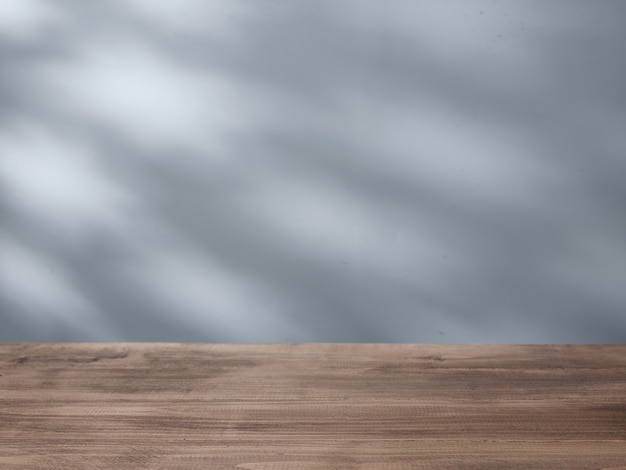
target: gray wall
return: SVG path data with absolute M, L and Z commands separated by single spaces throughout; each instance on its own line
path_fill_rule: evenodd
M 477 342 L 502 343 L 584 342 L 607 343 L 626 341 L 626 2 L 567 0 L 518 1 L 320 0 L 147 0 L 91 2 L 76 0 L 7 0 L 0 3 L 0 341 Z

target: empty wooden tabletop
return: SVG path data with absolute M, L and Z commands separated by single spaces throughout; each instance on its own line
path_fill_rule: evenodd
M 626 469 L 626 346 L 540 345 L 521 346 L 481 345 L 336 344 L 110 344 L 0 344 L 0 469 L 239 469 L 244 470 L 313 469 Z

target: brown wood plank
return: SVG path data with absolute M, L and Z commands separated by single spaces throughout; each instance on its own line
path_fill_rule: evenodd
M 273 345 L 198 344 L 0 344 L 0 469 L 229 469 L 268 470 L 291 469 L 527 469 L 531 468 L 626 469 L 626 345 L 604 346 L 531 345 L 527 346 L 468 345 L 327 344 Z

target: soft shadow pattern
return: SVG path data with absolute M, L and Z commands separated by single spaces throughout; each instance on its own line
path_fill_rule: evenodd
M 197 0 L 93 4 L 64 0 L 47 7 L 34 1 L 21 12 L 7 10 L 6 17 L 21 18 L 20 31 L 0 21 L 0 341 L 293 341 L 554 343 L 565 342 L 615 343 L 625 341 L 626 224 L 621 209 L 626 198 L 626 113 L 623 3 L 548 0 L 539 7 L 521 2 L 384 2 L 201 2 Z

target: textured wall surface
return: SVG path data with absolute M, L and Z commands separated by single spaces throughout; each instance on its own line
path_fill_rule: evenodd
M 500 343 L 573 342 L 626 342 L 626 34 L 624 1 L 587 2 L 580 0 L 511 1 L 317 0 L 148 0 L 93 2 L 74 0 L 7 0 L 0 2 L 0 341 L 126 340 L 268 342 L 334 341 L 351 342 L 477 342 Z

